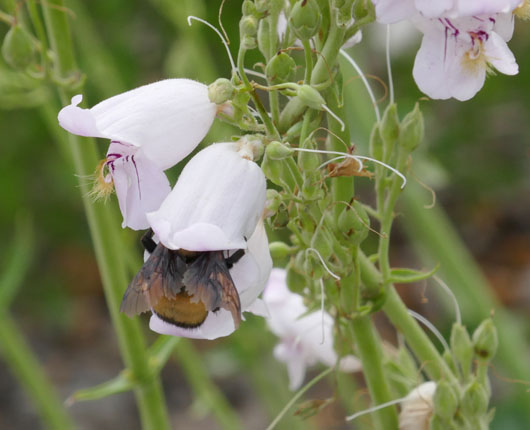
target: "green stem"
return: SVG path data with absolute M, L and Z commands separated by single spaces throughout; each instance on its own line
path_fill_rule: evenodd
M 387 295 L 383 310 L 396 328 L 404 335 L 407 342 L 424 366 L 427 372 L 432 379 L 436 381 L 443 377 L 447 379 L 451 383 L 457 384 L 457 381 L 447 365 L 426 334 L 410 314 L 393 286 L 389 285 L 386 293 Z M 373 290 L 376 292 L 380 290 L 382 279 L 381 275 L 374 266 L 364 254 L 360 253 L 360 261 L 362 281 L 366 289 Z
M 237 60 L 237 65 L 239 73 L 244 84 L 247 89 L 266 128 L 268 135 L 275 139 L 279 139 L 280 135 L 276 129 L 255 90 L 250 83 L 244 69 L 244 62 L 246 51 L 243 47 L 240 47 Z
M 194 347 L 192 343 L 186 339 L 181 339 L 175 350 L 175 354 L 181 367 L 183 368 L 185 376 L 190 384 L 196 395 L 213 413 L 222 429 L 233 430 L 241 429 L 242 427 L 237 414 L 220 390 L 216 386 L 210 379 L 207 370 L 202 363 L 202 358 Z
M 304 46 L 305 62 L 305 67 L 304 83 L 306 84 L 310 83 L 312 74 L 313 66 L 312 50 L 310 45 L 309 40 L 302 40 L 303 48 Z
M 74 428 L 74 425 L 65 411 L 61 402 L 52 386 L 51 386 L 34 355 L 24 340 L 24 336 L 17 328 L 9 314 L 4 311 L 0 311 L 0 342 L 2 355 L 9 367 L 25 390 L 27 392 L 38 409 L 44 421 L 49 428 L 58 430 L 65 429 L 65 430 Z
M 403 201 L 407 215 L 402 219 L 409 237 L 426 263 L 431 264 L 432 260 L 440 263 L 440 271 L 444 279 L 455 294 L 464 316 L 472 324 L 477 324 L 495 309 L 495 323 L 499 330 L 499 346 L 496 359 L 510 372 L 510 377 L 525 380 L 530 380 L 530 368 L 528 364 L 526 347 L 527 338 L 522 330 L 520 321 L 503 307 L 493 293 L 480 269 L 467 249 L 449 219 L 440 206 L 429 209 L 425 209 L 423 205 L 429 197 L 417 186 L 410 184 L 404 194 Z M 452 303 L 444 301 L 445 297 L 440 297 L 442 304 L 453 307 Z
M 330 30 L 322 51 L 318 56 L 318 59 L 312 72 L 310 83 L 312 85 L 318 85 L 333 78 L 330 75 L 336 62 L 337 57 L 344 40 L 345 29 L 341 28 L 334 24 L 336 18 L 331 15 L 330 22 Z M 280 116 L 279 128 L 280 132 L 284 132 L 290 128 L 302 114 L 307 106 L 297 97 L 293 97 L 286 105 Z
M 373 403 L 377 405 L 389 402 L 392 398 L 385 375 L 382 363 L 383 355 L 381 348 L 381 340 L 377 338 L 371 321 L 370 316 L 355 317 L 352 322 L 351 327 L 356 347 L 356 351 L 362 363 L 363 374 L 365 378 Z M 380 411 L 373 412 L 375 429 L 386 430 L 397 430 L 398 426 L 397 414 L 394 406 L 378 410 Z
M 126 366 L 130 369 L 137 384 L 135 392 L 143 428 L 148 429 L 169 429 L 169 421 L 159 376 L 150 370 L 144 339 L 137 319 L 130 319 L 119 312 L 119 308 L 123 291 L 128 283 L 126 264 L 121 254 L 120 239 L 115 229 L 119 223 L 109 206 L 92 203 L 88 197 L 88 184 L 84 181 L 79 181 L 85 210 L 103 283 L 104 291 L 112 321 L 115 328 L 121 352 Z M 56 73 L 60 79 L 69 76 L 77 71 L 69 27 L 62 0 L 43 0 L 45 22 L 52 48 L 56 56 Z M 73 135 L 68 135 L 76 173 L 81 178 L 89 176 L 98 162 L 96 146 Z M 68 90 L 60 89 L 61 100 L 66 104 L 71 94 Z
M 39 40 L 41 44 L 41 62 L 44 72 L 45 76 L 48 76 L 49 71 L 48 66 L 48 44 L 45 31 L 35 0 L 28 0 L 27 5 L 29 12 L 30 17 L 36 32 Z

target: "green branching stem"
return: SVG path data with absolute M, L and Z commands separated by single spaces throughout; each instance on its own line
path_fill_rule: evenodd
M 44 76 L 48 76 L 49 71 L 48 50 L 48 44 L 45 29 L 35 0 L 28 0 L 27 5 L 32 23 L 35 29 L 38 38 L 40 42 L 41 56 L 42 59 L 41 62 L 44 74 Z
M 426 334 L 410 314 L 395 289 L 392 285 L 388 285 L 386 293 L 387 297 L 384 305 L 383 310 L 396 328 L 399 331 L 404 335 L 407 342 L 419 359 L 430 377 L 434 380 L 438 380 L 443 377 L 447 379 L 452 383 L 457 384 L 456 379 L 447 365 Z M 374 291 L 379 291 L 383 281 L 381 274 L 377 269 L 362 252 L 359 256 L 363 286 Z
M 115 229 L 119 223 L 108 206 L 91 202 L 88 196 L 89 188 L 86 181 L 80 181 L 80 188 L 98 263 L 103 283 L 104 291 L 112 321 L 115 328 L 123 360 L 132 373 L 136 386 L 135 393 L 144 429 L 169 429 L 169 420 L 161 385 L 158 375 L 150 370 L 145 342 L 137 320 L 129 318 L 119 312 L 121 297 L 128 282 L 127 268 L 120 247 L 120 238 Z M 55 73 L 57 78 L 64 79 L 78 73 L 70 33 L 69 25 L 62 0 L 43 0 L 45 24 L 52 49 L 56 56 Z M 81 139 L 73 135 L 68 135 L 77 176 L 83 178 L 91 175 L 98 162 L 98 156 L 95 145 Z M 71 90 L 62 87 L 59 91 L 63 104 L 67 103 L 72 94 Z
M 237 60 L 237 65 L 239 74 L 242 80 L 254 103 L 264 125 L 265 125 L 268 135 L 274 139 L 279 139 L 280 137 L 278 131 L 277 131 L 262 102 L 246 75 L 244 68 L 244 62 L 246 51 L 241 45 L 240 47 Z

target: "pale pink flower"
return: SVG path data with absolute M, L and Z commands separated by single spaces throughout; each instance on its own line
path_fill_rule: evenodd
M 90 109 L 82 109 L 77 106 L 83 100 L 81 95 L 73 96 L 71 105 L 64 107 L 59 113 L 58 118 L 60 125 L 68 131 L 78 135 L 111 139 L 111 144 L 100 173 L 103 183 L 114 185 L 123 217 L 123 227 L 129 227 L 133 229 L 146 229 L 148 225 L 145 214 L 158 208 L 160 204 L 170 191 L 169 183 L 163 171 L 173 166 L 184 158 L 197 146 L 207 133 L 216 115 L 217 106 L 209 100 L 207 86 L 189 79 L 169 79 L 143 86 L 104 100 Z
M 483 86 L 488 71 L 495 69 L 504 74 L 513 75 L 518 73 L 518 67 L 514 57 L 505 42 L 510 39 L 513 32 L 513 19 L 511 15 L 505 14 L 491 16 L 478 16 L 466 18 L 452 19 L 446 18 L 430 20 L 418 18 L 414 21 L 424 35 L 420 49 L 416 57 L 413 72 L 413 76 L 420 90 L 432 98 L 439 99 L 447 99 L 452 97 L 462 101 L 472 98 Z
M 328 366 L 334 366 L 338 363 L 341 370 L 347 372 L 359 371 L 361 367 L 359 360 L 352 356 L 343 357 L 339 362 L 333 346 L 333 319 L 326 311 L 315 311 L 306 315 L 308 308 L 304 305 L 302 297 L 294 293 L 290 292 L 286 284 L 286 271 L 282 269 L 273 269 L 265 290 L 263 297 L 270 314 L 267 323 L 271 331 L 281 339 L 274 349 L 274 357 L 286 364 L 290 381 L 289 386 L 291 390 L 297 390 L 302 384 L 305 376 L 306 368 L 320 362 Z

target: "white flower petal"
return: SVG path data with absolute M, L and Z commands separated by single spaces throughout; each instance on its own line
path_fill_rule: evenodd
M 120 156 L 115 160 L 109 163 L 109 169 L 112 176 L 119 204 L 123 217 L 122 227 L 128 227 L 135 230 L 147 229 L 149 225 L 146 218 L 146 213 L 157 209 L 169 193 L 171 189 L 167 178 L 164 172 L 142 154 L 141 150 L 118 143 L 111 143 L 107 156 Z
M 238 289 L 240 295 L 241 307 L 243 311 L 247 311 L 264 289 L 272 269 L 272 259 L 270 254 L 266 232 L 262 221 L 260 221 L 256 227 L 255 231 L 248 241 L 247 253 L 230 269 L 230 273 L 234 282 Z M 259 311 L 258 308 L 254 308 Z
M 492 32 L 485 46 L 485 54 L 491 64 L 500 72 L 507 75 L 514 75 L 518 73 L 519 69 L 514 56 L 508 47 L 504 39 L 495 32 Z
M 406 19 L 415 14 L 416 10 L 414 0 L 372 0 L 375 6 L 376 16 L 377 22 L 384 24 L 389 24 Z
M 76 106 L 81 100 L 80 95 L 72 99 L 72 105 L 67 106 L 60 111 L 58 118 L 62 127 L 75 134 L 86 136 L 103 137 L 143 148 L 144 155 L 163 170 L 173 166 L 190 153 L 206 135 L 215 117 L 217 106 L 209 101 L 207 86 L 198 82 L 186 79 L 168 79 L 137 88 L 110 98 L 89 109 L 81 109 Z
M 302 385 L 306 371 L 306 364 L 303 356 L 302 356 L 294 349 L 289 345 L 280 342 L 274 349 L 273 353 L 276 359 L 286 364 L 289 378 L 289 388 L 292 392 L 296 390 Z
M 210 312 L 202 325 L 192 329 L 179 327 L 168 323 L 159 318 L 156 314 L 152 314 L 149 325 L 150 329 L 161 334 L 197 339 L 205 339 L 212 340 L 221 337 L 229 336 L 235 329 L 233 319 L 230 312 L 223 309 L 221 309 L 215 313 Z
M 246 249 L 246 239 L 250 238 L 262 214 L 265 202 L 265 177 L 257 164 L 241 157 L 237 151 L 237 145 L 230 143 L 213 144 L 201 151 L 189 161 L 183 170 L 174 188 L 158 210 L 147 214 L 149 223 L 163 244 L 170 249 L 184 249 L 192 251 Z

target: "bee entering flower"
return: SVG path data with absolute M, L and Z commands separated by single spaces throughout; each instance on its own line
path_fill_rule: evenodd
M 266 313 L 265 307 L 258 297 L 263 290 L 272 266 L 265 229 L 261 220 L 266 198 L 264 174 L 253 160 L 260 151 L 258 142 L 243 139 L 239 142 L 214 144 L 199 152 L 184 168 L 174 188 L 157 211 L 146 214 L 158 244 L 147 238 L 143 240 L 150 255 L 126 291 L 121 310 L 130 316 L 149 310 L 153 312 L 150 323 L 151 329 L 162 334 L 198 338 L 212 339 L 230 334 L 239 326 L 243 312 L 247 311 L 262 315 Z

